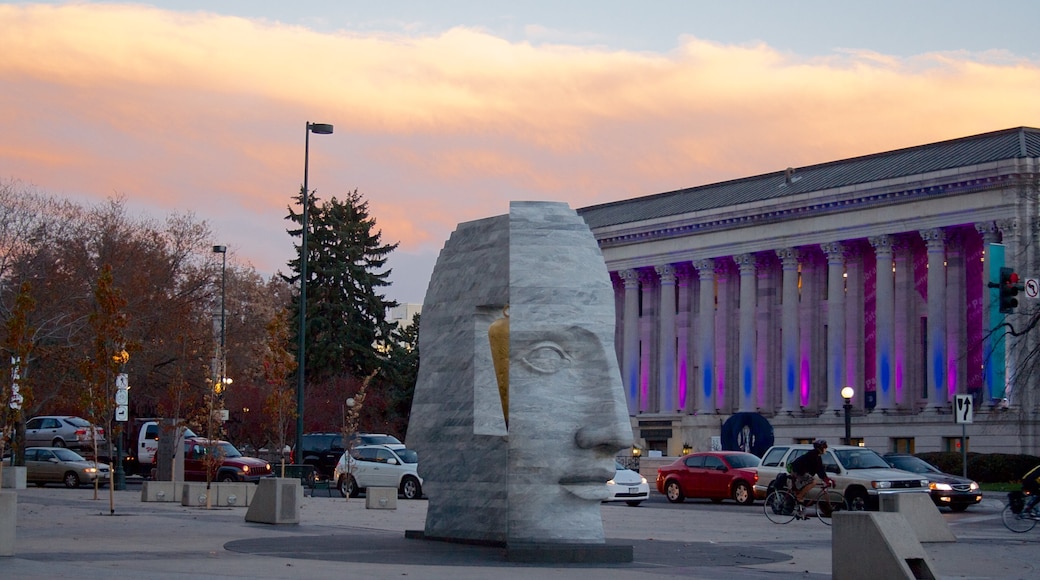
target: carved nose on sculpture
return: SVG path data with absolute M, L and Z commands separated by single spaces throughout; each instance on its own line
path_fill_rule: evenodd
M 633 442 L 631 429 L 627 423 L 622 425 L 612 421 L 608 424 L 588 425 L 578 430 L 575 437 L 578 447 L 585 449 L 601 449 L 612 455 L 617 451 L 631 446 Z

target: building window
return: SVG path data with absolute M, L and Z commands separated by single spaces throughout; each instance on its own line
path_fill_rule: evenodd
M 911 454 L 915 453 L 915 442 L 913 437 L 897 437 L 891 439 L 891 450 L 894 452 Z
M 950 452 L 962 452 L 962 437 L 943 437 L 942 446 L 943 451 Z M 970 437 L 968 437 L 965 444 L 967 451 L 970 451 Z

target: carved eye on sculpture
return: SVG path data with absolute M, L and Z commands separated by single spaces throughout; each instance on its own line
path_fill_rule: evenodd
M 522 356 L 521 360 L 534 371 L 547 374 L 555 373 L 570 366 L 572 362 L 571 358 L 557 343 L 545 341 L 535 344 Z

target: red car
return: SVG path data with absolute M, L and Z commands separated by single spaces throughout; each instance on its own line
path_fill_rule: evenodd
M 206 481 L 207 477 L 206 455 L 212 451 L 221 459 L 212 481 L 227 482 L 238 482 L 242 481 L 256 483 L 261 479 L 272 475 L 271 465 L 266 461 L 256 458 L 244 456 L 230 442 L 216 439 L 211 446 L 208 439 L 197 437 L 189 437 L 184 440 L 184 480 L 189 481 Z M 153 473 L 155 469 L 156 454 L 153 458 Z
M 669 501 L 675 503 L 683 502 L 687 498 L 706 498 L 718 503 L 725 499 L 732 499 L 743 505 L 750 505 L 755 501 L 753 489 L 758 477 L 754 468 L 759 465 L 760 459 L 753 454 L 735 451 L 719 451 L 715 452 L 699 452 L 684 456 L 669 465 L 659 468 L 656 483 L 657 490 L 666 496 Z

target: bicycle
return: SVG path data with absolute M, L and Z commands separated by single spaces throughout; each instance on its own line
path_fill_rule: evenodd
M 816 515 L 820 521 L 827 525 L 831 525 L 831 515 L 838 511 L 849 511 L 849 506 L 841 492 L 834 489 L 829 488 L 825 482 L 818 482 L 814 486 L 820 490 L 811 490 L 807 493 L 803 503 L 806 507 L 814 507 Z M 795 493 L 789 488 L 773 490 L 766 498 L 764 506 L 764 512 L 767 518 L 774 523 L 785 524 L 795 519 L 797 500 Z
M 1008 494 L 1008 504 L 1003 510 L 1001 515 L 1003 523 L 1010 531 L 1017 533 L 1024 533 L 1033 529 L 1040 517 L 1040 513 L 1037 509 L 1038 506 L 1034 506 L 1030 509 L 1025 509 L 1025 494 L 1020 491 L 1013 491 Z

